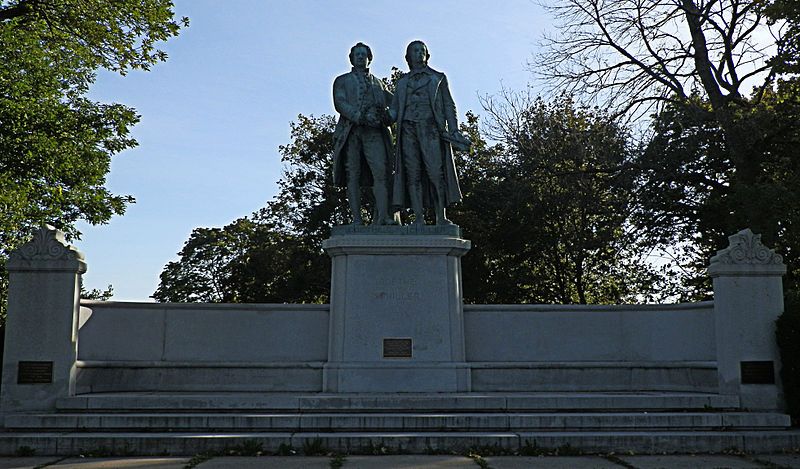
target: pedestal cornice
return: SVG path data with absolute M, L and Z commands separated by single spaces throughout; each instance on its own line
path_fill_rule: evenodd
M 459 257 L 464 255 L 471 247 L 471 241 L 460 238 L 460 228 L 455 225 L 438 226 L 434 225 L 376 226 L 364 226 L 343 225 L 333 227 L 331 238 L 323 241 L 323 249 L 332 257 L 346 254 L 393 255 L 434 254 L 442 254 Z

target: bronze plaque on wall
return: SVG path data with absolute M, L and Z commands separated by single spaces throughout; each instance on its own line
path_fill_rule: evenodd
M 740 361 L 741 383 L 744 384 L 775 384 L 775 378 L 774 365 L 773 361 Z
M 383 338 L 383 358 L 412 358 L 412 338 Z
M 20 361 L 18 364 L 18 384 L 51 384 L 53 381 L 53 361 Z

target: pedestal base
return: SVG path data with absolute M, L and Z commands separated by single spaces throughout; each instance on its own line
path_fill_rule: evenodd
M 330 363 L 323 368 L 323 386 L 325 392 L 373 392 L 377 393 L 398 392 L 470 392 L 470 368 L 465 362 L 455 363 L 414 362 L 400 363 L 356 362 Z
M 430 227 L 430 234 L 426 234 L 426 227 L 382 227 L 378 230 L 367 227 L 348 227 L 345 233 L 335 230 L 333 236 L 324 242 L 323 247 L 333 259 L 329 341 L 329 360 L 324 369 L 323 388 L 329 392 L 461 392 L 470 390 L 469 369 L 465 363 L 460 257 L 470 249 L 470 242 L 459 237 L 457 227 Z

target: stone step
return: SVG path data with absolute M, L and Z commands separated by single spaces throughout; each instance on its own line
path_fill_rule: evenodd
M 658 392 L 623 393 L 604 392 L 568 393 L 394 393 L 387 394 L 256 393 L 106 393 L 88 394 L 59 399 L 56 408 L 65 411 L 138 411 L 145 410 L 188 411 L 213 409 L 223 411 L 233 410 L 244 411 L 338 412 L 435 411 L 510 412 L 599 411 L 652 410 L 656 411 L 730 409 L 739 408 L 739 397 L 709 393 L 680 393 Z
M 5 427 L 12 430 L 124 430 L 179 431 L 322 431 L 332 432 L 351 431 L 473 431 L 590 430 L 666 430 L 783 429 L 791 426 L 789 415 L 774 413 L 739 412 L 691 412 L 544 413 L 301 413 L 77 413 L 19 414 L 6 416 Z
M 539 454 L 558 449 L 561 454 L 622 453 L 633 452 L 639 454 L 685 453 L 717 453 L 725 451 L 738 451 L 752 453 L 780 452 L 800 447 L 800 430 L 756 431 L 580 432 L 553 431 L 533 432 L 364 432 L 336 433 L 314 432 L 290 433 L 238 432 L 188 433 L 128 432 L 70 433 L 60 432 L 18 433 L 0 433 L 0 454 L 13 454 L 20 447 L 32 448 L 38 455 L 71 455 L 91 453 L 109 455 L 192 455 L 210 451 L 223 452 L 237 448 L 259 449 L 265 452 L 279 452 L 316 453 L 332 451 L 353 454 L 379 454 L 396 452 L 428 455 L 432 452 L 465 452 L 471 448 L 490 448 L 494 451 L 520 452 L 524 454 Z

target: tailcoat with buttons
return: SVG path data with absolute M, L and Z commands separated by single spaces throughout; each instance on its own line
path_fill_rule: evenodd
M 410 207 L 405 171 L 403 163 L 402 138 L 402 126 L 406 104 L 407 90 L 411 73 L 406 73 L 398 80 L 396 90 L 392 101 L 391 112 L 397 123 L 397 136 L 394 183 L 392 199 L 392 205 L 399 207 Z M 428 86 L 428 93 L 435 123 L 440 134 L 448 134 L 457 129 L 456 108 L 450 92 L 445 74 L 434 70 L 426 66 L 425 70 L 431 77 Z M 462 197 L 450 143 L 440 138 L 442 160 L 445 188 L 445 206 L 462 201 Z M 427 175 L 423 174 L 422 180 L 423 192 L 423 202 L 425 206 L 433 206 L 432 199 L 435 193 Z
M 342 187 L 347 186 L 346 163 L 346 156 L 344 149 L 348 137 L 352 129 L 361 118 L 362 106 L 362 100 L 365 93 L 372 93 L 373 103 L 386 109 L 392 100 L 392 95 L 386 88 L 383 82 L 368 72 L 366 73 L 367 85 L 365 89 L 355 70 L 336 77 L 333 87 L 333 95 L 334 107 L 340 115 L 334 131 L 333 173 L 334 185 Z M 382 125 L 380 130 L 383 135 L 386 154 L 388 160 L 385 165 L 387 172 L 387 184 L 391 185 L 391 172 L 394 165 L 390 131 L 388 127 Z M 360 186 L 372 186 L 373 182 L 372 174 L 363 157 L 361 161 Z

